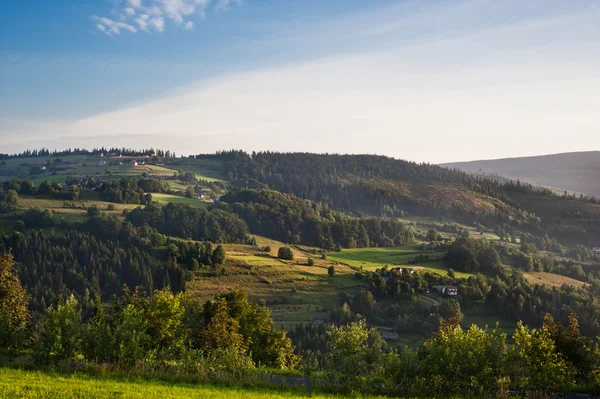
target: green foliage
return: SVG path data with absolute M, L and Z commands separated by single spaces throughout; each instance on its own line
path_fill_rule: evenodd
M 513 337 L 515 344 L 508 356 L 511 367 L 511 381 L 518 391 L 531 393 L 533 395 L 546 395 L 552 392 L 565 392 L 574 384 L 575 368 L 565 360 L 557 350 L 556 345 L 548 331 L 543 329 L 530 329 L 519 323 Z
M 386 366 L 392 363 L 393 353 L 389 354 L 385 352 L 386 346 L 379 333 L 376 329 L 368 328 L 364 321 L 357 321 L 344 326 L 333 326 L 327 331 L 328 343 L 328 352 L 326 356 L 326 365 L 329 380 L 340 389 L 350 390 L 355 389 L 365 389 L 376 380 L 390 382 L 391 372 Z
M 17 210 L 19 205 L 19 196 L 16 190 L 12 189 L 6 190 L 0 186 L 0 213 L 7 213 L 12 212 Z
M 218 267 L 224 265 L 226 261 L 226 252 L 225 248 L 221 245 L 217 245 L 212 255 L 212 261 L 213 267 Z
M 328 275 L 329 277 L 333 277 L 335 274 L 335 268 L 333 265 L 328 267 Z
M 13 256 L 9 254 L 0 255 L 0 349 L 13 349 L 22 344 L 29 317 L 28 305 L 29 297 L 25 290 L 23 289 L 19 280 Z
M 274 239 L 293 244 L 304 244 L 338 251 L 343 247 L 349 248 L 364 247 L 405 245 L 414 243 L 414 231 L 410 228 L 405 226 L 396 219 L 368 217 L 362 218 L 350 217 L 344 214 L 332 211 L 327 205 L 302 199 L 271 190 L 243 190 L 235 193 L 229 193 L 223 197 L 219 207 L 235 213 L 244 219 L 253 233 L 263 235 Z
M 72 294 L 67 300 L 49 308 L 46 313 L 39 339 L 39 344 L 36 355 L 37 359 L 41 362 L 71 360 L 79 353 L 81 341 L 81 313 L 79 305 L 75 298 Z
M 284 247 L 280 247 L 278 251 L 278 258 L 280 259 L 289 260 L 293 260 L 294 258 L 293 252 L 290 247 L 285 246 Z
M 313 258 L 309 257 L 308 256 L 307 262 L 307 266 L 313 266 L 315 263 Z
M 464 272 L 475 272 L 481 269 L 487 271 L 496 271 L 501 265 L 501 260 L 499 255 L 495 248 L 488 242 L 484 240 L 468 238 L 463 236 L 458 238 L 449 248 L 444 258 L 447 265 L 452 268 Z

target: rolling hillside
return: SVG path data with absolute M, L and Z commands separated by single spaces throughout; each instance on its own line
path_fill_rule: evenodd
M 591 196 L 600 196 L 600 151 L 592 151 L 588 152 L 578 152 L 529 157 L 510 158 L 491 160 L 481 160 L 469 162 L 446 163 L 440 166 L 455 168 L 468 173 L 482 175 L 497 175 L 509 179 L 525 181 L 537 185 L 580 193 Z

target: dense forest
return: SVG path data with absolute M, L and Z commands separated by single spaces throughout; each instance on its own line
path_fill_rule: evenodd
M 252 233 L 262 235 L 288 243 L 310 245 L 329 250 L 341 247 L 348 248 L 378 246 L 393 246 L 406 245 L 414 243 L 414 232 L 410 227 L 406 227 L 396 219 L 368 217 L 364 218 L 349 217 L 339 212 L 332 211 L 327 204 L 318 203 L 273 191 L 242 190 L 236 193 L 230 193 L 222 197 L 218 207 L 235 213 L 247 223 Z
M 529 184 L 518 182 L 502 183 L 494 180 L 475 177 L 459 171 L 428 164 L 421 164 L 380 156 L 265 152 L 249 154 L 233 151 L 214 155 L 225 162 L 225 168 L 230 178 L 242 184 L 269 188 L 303 198 L 325 203 L 337 210 L 382 216 L 401 216 L 405 214 L 451 218 L 466 223 L 481 223 L 489 227 L 504 223 L 537 235 L 549 234 L 563 242 L 593 244 L 599 237 L 600 206 L 599 199 L 566 194 L 561 197 L 550 190 L 536 188 Z

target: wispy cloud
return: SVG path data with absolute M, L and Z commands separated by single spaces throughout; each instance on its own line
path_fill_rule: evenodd
M 218 1 L 215 7 L 217 11 L 225 11 L 229 9 L 233 5 L 237 5 L 237 6 L 241 5 L 242 1 L 243 0 L 218 0 Z
M 166 20 L 171 21 L 177 26 L 185 30 L 192 30 L 194 26 L 193 18 L 205 19 L 207 10 L 212 6 L 213 0 L 121 0 L 115 10 L 119 20 L 93 15 L 92 20 L 96 23 L 96 27 L 99 31 L 108 35 L 118 35 L 122 29 L 133 33 L 140 31 L 148 33 L 164 31 Z M 234 6 L 242 5 L 242 0 L 216 0 L 213 8 L 217 11 L 225 11 Z
M 93 21 L 97 22 L 96 26 L 98 30 L 111 36 L 120 34 L 121 30 L 125 30 L 134 33 L 138 30 L 132 25 L 128 23 L 120 21 L 116 21 L 108 18 L 96 16 L 92 16 Z

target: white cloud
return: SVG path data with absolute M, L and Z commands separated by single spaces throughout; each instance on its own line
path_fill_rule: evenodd
M 142 1 L 140 0 L 128 0 L 128 4 L 132 7 L 134 8 L 138 8 L 138 9 L 142 7 Z
M 214 8 L 218 11 L 225 11 L 229 9 L 234 4 L 239 6 L 242 4 L 243 0 L 218 0 L 217 4 Z
M 186 154 L 228 149 L 366 153 L 379 153 L 421 161 L 438 162 L 538 154 L 599 148 L 600 115 L 597 111 L 597 100 L 600 89 L 600 37 L 599 12 L 567 13 L 527 19 L 515 24 L 511 12 L 503 24 L 473 28 L 468 23 L 475 16 L 454 12 L 449 24 L 469 28 L 458 32 L 448 28 L 445 34 L 420 34 L 411 23 L 411 14 L 391 14 L 387 9 L 380 13 L 391 25 L 382 32 L 383 37 L 396 35 L 401 38 L 384 49 L 357 50 L 322 60 L 303 58 L 299 64 L 287 65 L 229 75 L 186 86 L 179 92 L 166 93 L 162 98 L 71 121 L 49 122 L 32 125 L 35 121 L 11 124 L 0 130 L 5 146 L 15 150 L 41 146 L 59 147 L 115 145 L 164 147 Z M 370 19 L 359 23 L 347 23 L 345 30 L 304 28 L 312 34 L 305 40 L 312 45 L 312 35 L 329 44 L 342 42 L 350 34 L 353 45 L 357 33 L 373 27 Z M 483 20 L 495 15 L 500 2 L 483 2 L 488 8 L 478 16 Z M 422 14 L 416 24 L 428 28 L 432 19 L 443 18 L 436 12 Z M 292 46 L 284 42 L 278 49 L 289 50 Z M 409 40 L 397 32 L 411 32 Z
M 194 17 L 204 19 L 206 15 L 206 11 L 211 4 L 211 0 L 144 0 L 127 0 L 126 5 L 120 10 L 122 22 L 130 27 L 133 27 L 133 23 L 137 24 L 140 30 L 147 33 L 151 32 L 151 28 L 158 32 L 163 32 L 165 28 L 165 20 L 168 19 L 184 30 L 192 30 L 195 22 L 191 21 Z M 216 0 L 215 10 L 220 11 L 230 9 L 232 5 L 241 5 L 242 0 Z M 120 29 L 124 29 L 135 32 L 123 25 L 118 27 L 113 23 L 102 23 L 106 29 L 103 32 L 110 35 L 114 34 L 118 34 Z M 154 17 L 149 19 L 142 15 Z
M 150 25 L 154 27 L 155 30 L 159 32 L 163 32 L 165 23 L 163 18 L 161 17 L 155 17 L 150 20 Z
M 105 33 L 108 35 L 119 35 L 121 30 L 125 30 L 134 33 L 138 30 L 132 25 L 124 22 L 116 21 L 104 17 L 92 16 L 92 20 L 99 22 L 95 25 L 100 31 Z

